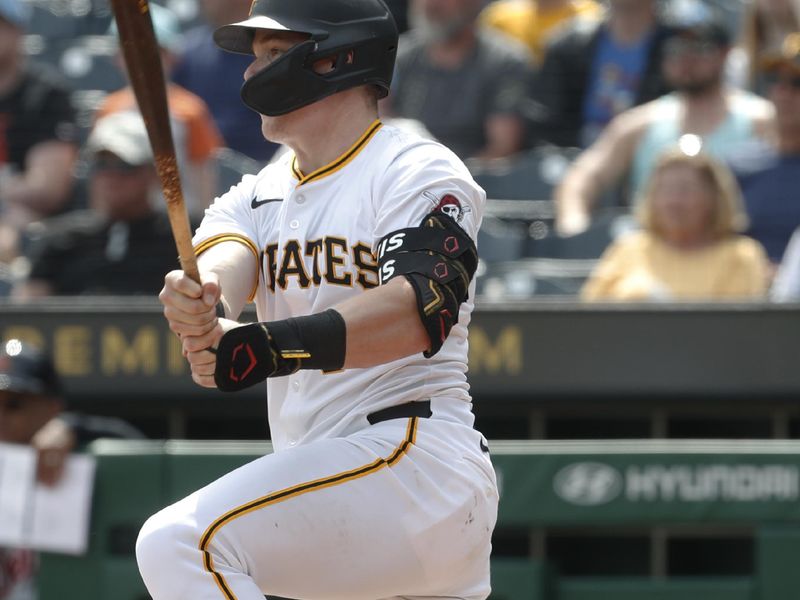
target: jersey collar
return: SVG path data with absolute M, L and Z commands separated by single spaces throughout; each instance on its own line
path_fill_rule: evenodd
M 344 153 L 339 157 L 327 165 L 320 168 L 307 175 L 303 175 L 297 166 L 297 160 L 296 156 L 292 158 L 291 168 L 293 175 L 298 181 L 298 187 L 305 184 L 318 180 L 330 175 L 343 168 L 352 161 L 369 142 L 382 126 L 381 120 L 375 120 L 359 139 Z

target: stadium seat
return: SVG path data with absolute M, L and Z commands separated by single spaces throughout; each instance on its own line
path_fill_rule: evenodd
M 561 180 L 568 167 L 580 150 L 572 148 L 541 147 L 511 158 L 497 161 L 471 163 L 470 168 L 474 178 L 486 190 L 488 198 L 511 200 L 550 200 L 554 188 Z
M 48 51 L 41 57 L 56 66 L 61 73 L 75 90 L 100 90 L 108 92 L 119 89 L 124 86 L 126 82 L 123 74 L 114 62 L 118 49 L 118 42 L 114 36 L 100 35 L 78 37 L 74 39 L 60 42 L 51 42 Z
M 32 18 L 28 28 L 28 33 L 40 35 L 51 40 L 56 39 L 66 40 L 85 35 L 98 35 L 106 32 L 111 19 L 111 12 L 107 0 L 28 0 L 33 9 Z
M 522 257 L 527 239 L 527 229 L 519 223 L 509 223 L 495 217 L 485 217 L 478 233 L 478 247 L 481 260 L 488 263 L 492 263 L 516 260 Z
M 478 237 L 479 252 L 482 260 L 491 263 L 513 260 L 524 257 L 529 238 L 540 239 L 548 236 L 553 227 L 554 215 L 552 203 L 548 201 L 524 200 L 488 200 L 485 209 L 484 219 Z
M 635 228 L 635 223 L 626 210 L 618 210 L 608 209 L 597 215 L 588 229 L 577 235 L 566 237 L 559 236 L 554 233 L 539 239 L 530 237 L 526 246 L 525 255 L 529 257 L 544 258 L 575 259 L 596 259 L 600 257 L 611 242 L 620 235 Z
M 477 282 L 477 295 L 485 300 L 522 300 L 536 296 L 573 296 L 578 294 L 584 282 L 597 263 L 593 260 L 559 259 L 521 259 L 487 266 L 486 271 L 479 276 Z

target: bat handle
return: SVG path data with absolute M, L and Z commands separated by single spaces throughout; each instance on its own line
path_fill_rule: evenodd
M 194 281 L 198 283 L 202 284 L 199 271 L 196 260 L 192 254 L 190 260 L 184 260 L 182 257 L 180 260 L 182 269 L 187 276 Z
M 162 186 L 162 190 L 165 198 L 168 214 L 182 269 L 191 279 L 198 283 L 202 283 L 192 242 L 192 235 L 181 186 L 176 158 L 173 152 L 165 154 L 157 154 L 155 158 L 155 164 Z

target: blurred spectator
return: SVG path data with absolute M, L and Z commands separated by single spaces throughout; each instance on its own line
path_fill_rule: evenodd
M 17 254 L 19 233 L 29 222 L 60 212 L 70 197 L 73 165 L 77 154 L 77 131 L 68 91 L 57 75 L 41 66 L 27 62 L 22 52 L 22 40 L 30 15 L 30 5 L 23 0 L 0 0 L 0 262 L 8 262 Z
M 614 116 L 631 107 L 651 100 L 668 92 L 669 88 L 662 78 L 660 66 L 664 42 L 670 30 L 658 19 L 658 0 L 610 0 L 604 21 L 576 18 L 548 44 L 536 87 L 536 97 L 546 108 L 545 122 L 540 125 L 544 138 L 557 145 L 568 147 L 587 147 Z
M 0 348 L 0 442 L 30 445 L 39 449 L 37 468 L 39 478 L 54 483 L 60 475 L 65 458 L 75 446 L 75 437 L 71 430 L 57 418 L 63 407 L 58 379 L 51 363 L 38 352 L 16 340 L 8 340 Z M 38 557 L 33 551 L 23 549 L 0 548 L 0 600 L 33 600 L 37 597 L 35 579 L 38 569 Z
M 90 418 L 62 412 L 65 408 L 62 386 L 51 359 L 42 351 L 20 340 L 12 339 L 0 342 L 0 442 L 33 446 L 38 452 L 37 479 L 45 485 L 55 485 L 61 477 L 67 457 L 79 445 L 101 437 L 141 438 L 141 432 L 118 419 Z M 0 548 L 0 600 L 33 600 L 37 597 L 35 579 L 38 568 L 37 554 L 29 550 Z
M 667 153 L 660 159 L 650 180 L 642 203 L 637 210 L 643 230 L 620 238 L 611 245 L 582 291 L 583 299 L 591 301 L 609 300 L 648 301 L 742 299 L 763 298 L 767 287 L 767 260 L 764 250 L 756 241 L 738 234 L 747 224 L 739 190 L 732 174 L 722 163 L 703 153 L 690 156 L 678 150 Z
M 207 23 L 185 33 L 183 47 L 172 74 L 173 82 L 196 94 L 206 102 L 221 133 L 227 147 L 261 162 L 269 161 L 277 146 L 265 140 L 261 132 L 259 115 L 242 103 L 239 93 L 245 71 L 252 61 L 252 57 L 225 52 L 218 48 L 211 37 L 217 27 L 246 19 L 252 0 L 200 0 L 200 7 Z
M 770 291 L 771 299 L 777 302 L 800 302 L 800 228 L 797 228 L 792 236 L 787 247 Z
M 756 137 L 767 137 L 771 132 L 774 112 L 770 103 L 753 94 L 728 87 L 723 81 L 730 36 L 715 14 L 707 12 L 676 26 L 664 45 L 664 75 L 677 91 L 617 116 L 600 138 L 575 161 L 556 192 L 559 231 L 563 234 L 574 234 L 588 228 L 591 209 L 603 192 L 619 185 L 624 176 L 629 174 L 627 199 L 636 201 L 661 152 L 679 142 L 702 147 L 704 151 L 721 158 L 728 158 L 735 149 Z
M 482 24 L 498 29 L 526 45 L 530 50 L 537 65 L 541 64 L 543 57 L 546 43 L 558 28 L 574 17 L 599 18 L 602 14 L 600 5 L 594 0 L 499 0 L 489 4 L 482 13 L 480 19 Z
M 735 54 L 737 59 L 735 68 L 744 74 L 738 78 L 743 86 L 750 90 L 763 95 L 767 92 L 764 77 L 760 64 L 760 59 L 765 53 L 778 51 L 787 34 L 800 30 L 800 0 L 751 0 L 742 20 L 740 45 Z
M 435 137 L 461 157 L 496 158 L 512 155 L 522 148 L 526 135 L 525 122 L 522 113 L 532 72 L 525 49 L 501 34 L 477 28 L 476 20 L 482 4 L 480 0 L 413 0 L 410 11 L 412 30 L 401 37 L 391 96 L 384 108 L 396 116 L 415 119 L 423 123 Z
M 797 197 L 797 188 L 800 181 L 800 33 L 788 35 L 781 49 L 764 57 L 763 66 L 770 98 L 775 106 L 776 123 L 774 143 L 753 144 L 732 158 L 731 163 L 739 179 L 751 224 L 746 233 L 763 244 L 774 264 L 780 262 L 793 231 L 800 225 L 800 204 Z
M 188 210 L 194 216 L 199 217 L 217 194 L 217 183 L 215 153 L 223 144 L 222 138 L 204 101 L 179 85 L 167 81 L 167 95 L 177 156 Z M 160 47 L 164 75 L 169 79 L 176 60 L 182 46 L 179 21 L 176 15 L 167 9 L 152 3 L 150 7 L 154 27 Z M 132 88 L 128 87 L 107 96 L 96 117 L 101 118 L 115 112 L 138 110 Z M 119 60 L 120 67 L 124 69 L 124 63 L 120 55 Z
M 163 274 L 177 267 L 176 250 L 166 213 L 154 209 L 154 203 L 159 200 L 158 183 L 143 122 L 137 114 L 129 112 L 113 114 L 98 121 L 87 142 L 90 165 L 88 210 L 75 212 L 50 220 L 38 240 L 34 240 L 30 253 L 31 269 L 28 280 L 14 289 L 14 295 L 21 297 L 57 295 L 106 294 L 157 294 L 163 283 Z

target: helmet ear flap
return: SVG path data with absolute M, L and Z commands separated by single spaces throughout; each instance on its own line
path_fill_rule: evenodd
M 348 50 L 340 51 L 337 56 L 336 64 L 335 65 L 334 70 L 337 71 L 346 66 L 354 64 L 354 52 L 353 48 Z
M 342 71 L 344 67 L 353 64 L 353 50 L 341 50 L 321 57 L 311 57 L 309 60 L 310 64 L 306 66 L 312 69 L 318 75 L 324 77 L 333 77 Z M 322 63 L 328 63 L 327 66 L 320 64 Z

